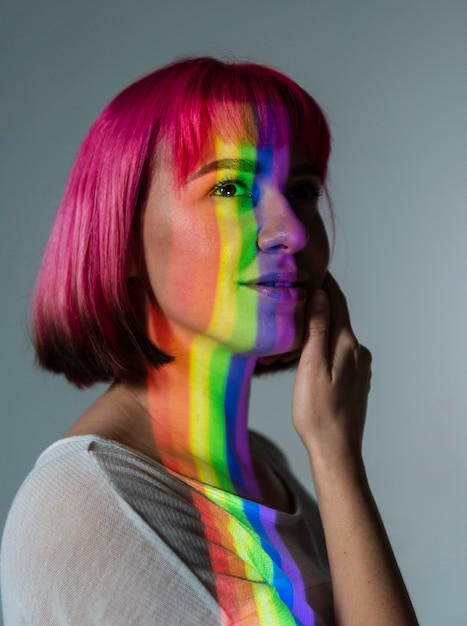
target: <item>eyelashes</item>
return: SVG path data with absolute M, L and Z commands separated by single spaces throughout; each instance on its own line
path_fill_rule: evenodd
M 226 179 L 218 182 L 215 187 L 211 190 L 210 195 L 218 197 L 227 198 L 236 197 L 249 198 L 253 199 L 254 195 L 253 191 L 249 185 L 242 181 L 237 179 Z
M 242 198 L 252 200 L 255 205 L 259 199 L 259 192 L 257 188 L 246 182 L 239 179 L 227 178 L 218 182 L 211 190 L 209 195 L 222 198 Z M 305 181 L 299 181 L 287 186 L 284 195 L 291 202 L 309 201 L 317 202 L 323 194 L 323 190 L 320 184 L 307 180 Z
M 290 201 L 297 200 L 317 200 L 323 195 L 323 190 L 321 186 L 313 182 L 309 181 L 304 181 L 292 185 L 286 189 L 285 195 Z

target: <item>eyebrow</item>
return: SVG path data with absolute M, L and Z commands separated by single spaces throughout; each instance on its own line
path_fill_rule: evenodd
M 248 159 L 222 159 L 215 160 L 203 166 L 188 179 L 194 180 L 214 171 L 225 170 L 233 170 L 256 174 L 261 173 L 261 164 L 254 160 Z M 321 177 L 321 173 L 318 167 L 310 163 L 305 163 L 292 167 L 289 173 L 289 177 L 300 176 L 314 176 Z
M 256 161 L 247 159 L 221 159 L 210 162 L 202 167 L 190 177 L 190 181 L 203 176 L 211 172 L 221 170 L 234 170 L 256 174 L 260 172 L 260 166 Z

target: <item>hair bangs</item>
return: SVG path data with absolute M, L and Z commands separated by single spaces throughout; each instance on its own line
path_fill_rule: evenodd
M 177 82 L 170 85 L 169 105 L 158 129 L 180 181 L 184 181 L 195 168 L 207 143 L 214 133 L 227 142 L 251 143 L 261 150 L 272 143 L 281 146 L 291 141 L 299 149 L 310 154 L 320 171 L 323 183 L 326 177 L 330 148 L 330 133 L 325 117 L 316 102 L 297 84 L 275 70 L 252 63 L 235 64 L 222 62 L 215 59 L 201 58 L 182 62 L 183 68 L 178 67 Z

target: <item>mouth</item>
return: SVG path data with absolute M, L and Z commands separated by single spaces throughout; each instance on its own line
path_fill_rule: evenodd
M 275 301 L 288 302 L 297 302 L 306 299 L 308 292 L 307 288 L 308 280 L 306 276 L 293 272 L 278 272 L 264 275 L 252 281 L 250 281 L 242 284 Z

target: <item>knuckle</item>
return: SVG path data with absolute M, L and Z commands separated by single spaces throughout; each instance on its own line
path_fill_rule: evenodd
M 362 345 L 361 344 L 360 348 L 362 356 L 365 362 L 369 365 L 371 364 L 373 359 L 372 354 L 369 349 Z
M 351 351 L 354 352 L 359 352 L 360 348 L 360 345 L 354 333 L 349 329 L 343 335 L 343 340 L 346 348 Z
M 311 324 L 309 326 L 308 333 L 310 337 L 317 336 L 322 336 L 326 334 L 328 329 L 327 330 L 327 325 L 325 320 L 324 319 L 322 320 L 316 320 Z

